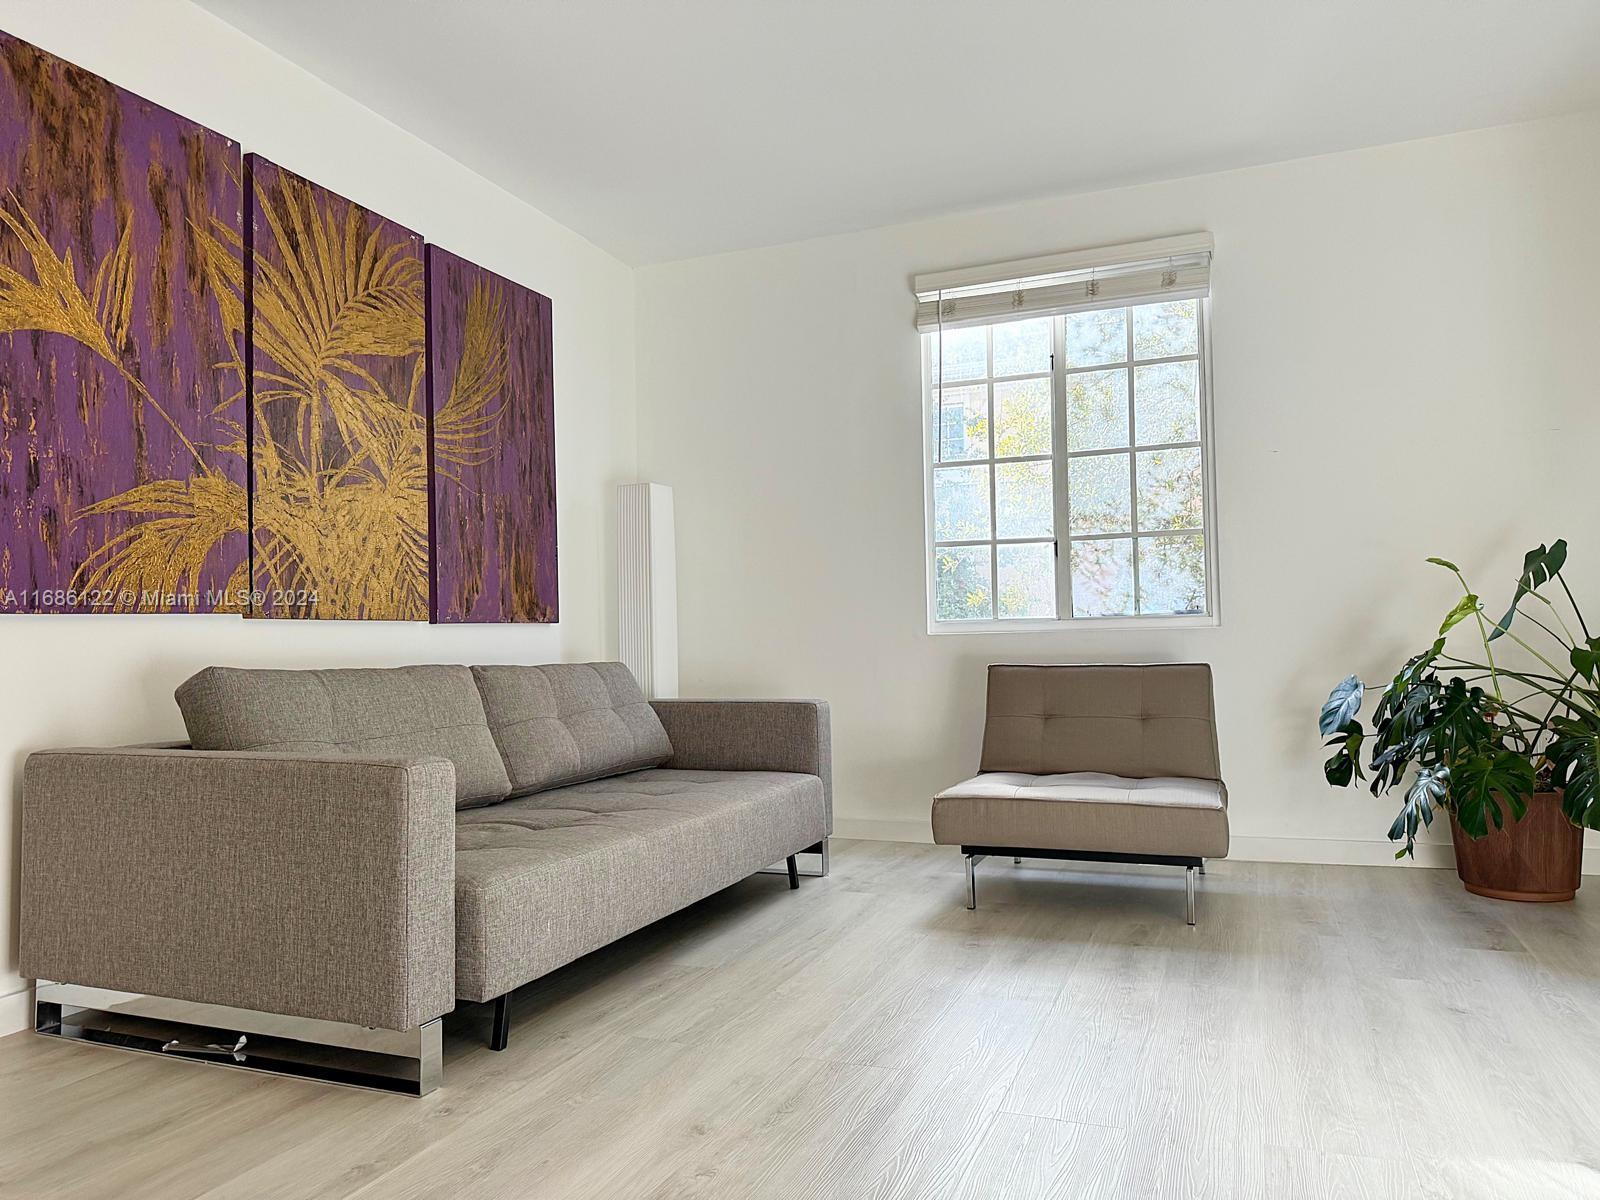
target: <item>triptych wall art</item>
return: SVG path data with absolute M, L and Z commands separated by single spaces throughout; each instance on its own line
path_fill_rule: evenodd
M 0 612 L 235 612 L 257 617 L 475 622 L 552 622 L 558 619 L 551 316 L 549 299 L 428 243 L 419 235 L 258 155 L 243 155 L 237 143 L 23 42 L 0 33 Z

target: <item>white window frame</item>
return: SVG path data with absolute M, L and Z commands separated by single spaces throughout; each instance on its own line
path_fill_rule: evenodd
M 1051 619 L 990 617 L 947 620 L 937 619 L 934 481 L 942 429 L 935 410 L 938 402 L 931 348 L 938 339 L 919 335 L 922 362 L 925 531 L 924 559 L 927 632 L 932 635 L 1015 633 L 1213 628 L 1220 625 L 1220 604 L 1211 361 L 1211 299 L 1206 295 L 1196 297 L 1198 320 L 1197 346 L 1198 442 L 1172 443 L 1173 447 L 1198 445 L 1201 450 L 1207 605 L 1205 614 L 1147 614 L 1072 617 L 1070 557 L 1060 554 L 1076 540 L 1133 539 L 1133 572 L 1137 582 L 1137 540 L 1176 531 L 1138 531 L 1136 471 L 1130 469 L 1131 532 L 1073 537 L 1068 532 L 1067 472 L 1073 459 L 1108 453 L 1135 454 L 1161 446 L 1136 446 L 1131 428 L 1129 447 L 1103 451 L 1069 452 L 1066 447 L 1066 380 L 1071 374 L 1120 368 L 1129 373 L 1130 421 L 1136 394 L 1133 389 L 1133 322 L 1127 321 L 1128 354 L 1122 363 L 1080 368 L 1066 368 L 1062 316 L 1052 315 L 1051 381 L 1053 521 L 1056 556 L 1056 617 Z M 988 458 L 970 461 L 990 468 L 990 531 L 995 529 L 994 485 L 996 463 L 1029 459 L 995 459 L 994 377 L 986 373 L 992 366 L 992 333 L 984 383 L 988 390 Z M 997 613 L 998 545 L 1053 540 L 1037 538 L 991 538 L 938 544 L 988 545 L 991 549 L 990 574 L 991 608 Z M 1128 308 L 1161 301 L 1154 297 L 1144 300 L 1118 301 L 1100 306 L 1083 306 L 1079 311 Z M 1139 366 L 1189 359 L 1189 354 L 1167 359 L 1137 360 Z

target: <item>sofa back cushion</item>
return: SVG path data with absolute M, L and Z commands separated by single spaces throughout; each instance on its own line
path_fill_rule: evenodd
M 660 765 L 672 756 L 672 748 L 662 724 L 627 667 L 616 661 L 585 664 L 472 666 L 489 724 L 508 773 L 513 793 L 521 795 Z
M 1097 772 L 1132 778 L 1177 777 L 1220 779 L 1210 667 L 1202 663 L 1143 665 L 993 665 L 989 668 L 986 724 L 980 771 L 1038 774 Z
M 182 684 L 175 693 L 195 750 L 255 750 L 391 756 L 440 756 L 455 765 L 457 808 L 496 802 L 510 795 L 510 784 L 470 671 L 466 666 L 424 665 L 381 669 L 285 670 L 208 667 Z

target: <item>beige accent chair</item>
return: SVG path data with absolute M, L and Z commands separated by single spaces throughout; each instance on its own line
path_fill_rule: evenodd
M 1227 792 L 1220 776 L 1210 667 L 1204 664 L 1061 666 L 994 665 L 989 668 L 986 728 L 979 774 L 936 795 L 931 811 L 935 843 L 960 846 L 966 858 L 969 910 L 976 907 L 976 864 L 988 855 L 1063 859 L 1185 866 L 1188 924 L 1195 925 L 1195 875 L 1204 872 L 1204 859 L 1227 857 L 1229 846 Z

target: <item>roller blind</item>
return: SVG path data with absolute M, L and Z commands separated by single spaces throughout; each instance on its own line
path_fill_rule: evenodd
M 922 332 L 1121 305 L 1202 297 L 1209 295 L 1212 236 L 1202 233 L 916 276 L 916 328 Z

